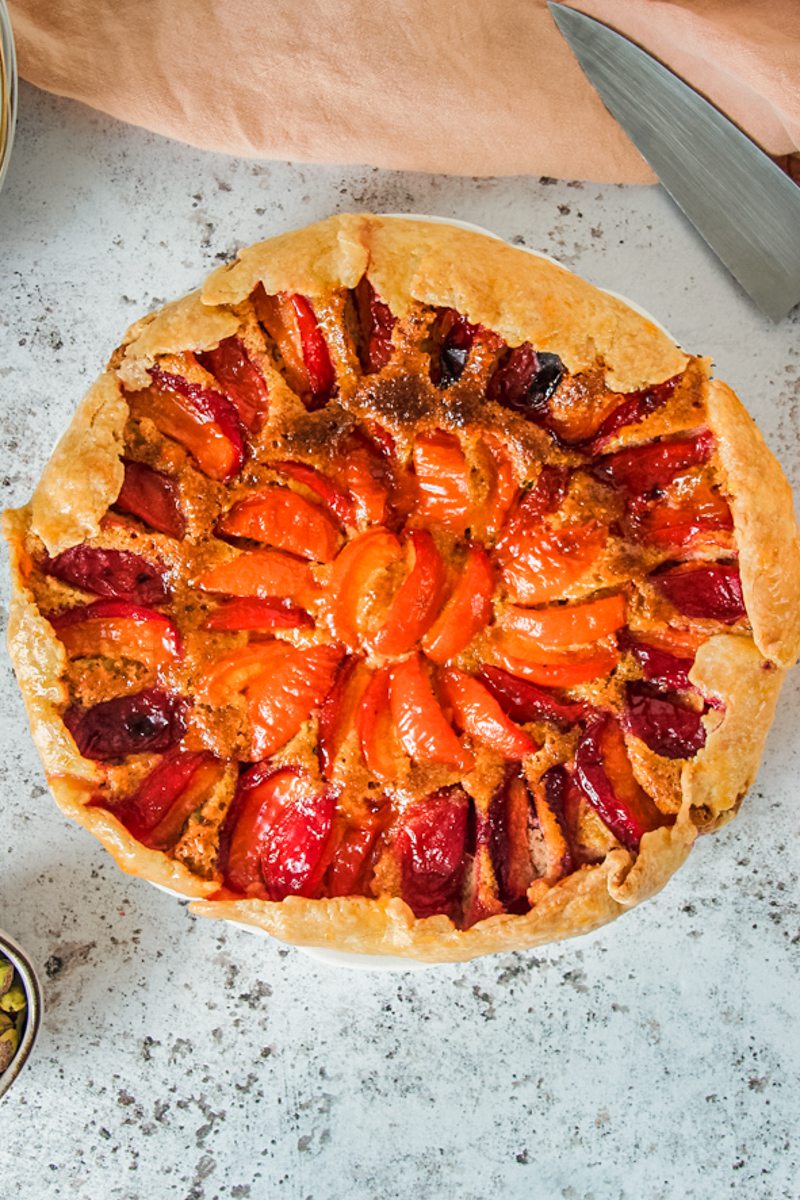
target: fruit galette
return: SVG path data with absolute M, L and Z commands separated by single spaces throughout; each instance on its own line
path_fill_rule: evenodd
M 611 919 L 659 888 L 686 857 L 696 835 L 731 817 L 754 776 L 784 673 L 800 650 L 800 552 L 790 493 L 780 469 L 733 393 L 645 317 L 554 264 L 474 232 L 404 219 L 344 215 L 252 247 L 212 275 L 203 289 L 136 323 L 76 413 L 29 506 L 7 516 L 16 579 L 9 642 L 35 736 L 58 804 L 103 842 L 124 869 L 195 898 L 194 911 L 251 923 L 289 942 L 453 961 L 580 933 Z

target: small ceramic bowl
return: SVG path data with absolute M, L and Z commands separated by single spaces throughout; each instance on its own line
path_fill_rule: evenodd
M 0 187 L 1 189 L 12 150 L 17 114 L 17 74 L 14 42 L 10 20 L 4 0 L 0 0 Z
M 0 953 L 13 964 L 21 981 L 27 1000 L 27 1019 L 17 1051 L 9 1066 L 0 1076 L 0 1099 L 10 1089 L 19 1076 L 30 1054 L 38 1034 L 42 1012 L 42 989 L 33 964 L 21 946 L 9 935 L 0 930 Z

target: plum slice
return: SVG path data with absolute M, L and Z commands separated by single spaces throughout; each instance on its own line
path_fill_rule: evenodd
M 696 470 L 679 476 L 667 490 L 657 489 L 652 496 L 628 496 L 626 507 L 627 521 L 630 526 L 634 539 L 654 546 L 684 548 L 694 544 L 697 540 L 728 532 L 733 528 L 733 517 L 728 504 L 711 483 Z
M 602 479 L 617 485 L 632 495 L 643 495 L 665 489 L 678 474 L 692 467 L 704 464 L 710 459 L 715 440 L 709 430 L 703 430 L 694 437 L 655 442 L 619 451 L 600 459 L 593 467 L 594 472 Z
M 135 516 L 157 531 L 179 540 L 184 537 L 186 530 L 186 521 L 180 505 L 179 489 L 175 479 L 141 462 L 124 460 L 124 482 L 113 506 L 119 511 Z
M 556 355 L 538 354 L 529 347 L 517 347 L 498 368 L 490 381 L 488 396 L 522 414 L 548 431 L 558 443 L 594 454 L 599 453 L 610 439 L 627 425 L 639 423 L 666 403 L 680 381 L 680 375 L 634 392 L 616 396 L 607 393 L 597 416 L 590 420 L 591 413 L 576 424 L 574 419 L 569 423 L 554 416 L 550 402 L 563 376 L 563 365 Z
M 495 540 L 520 493 L 515 464 L 506 446 L 497 434 L 487 433 L 476 448 L 482 459 L 487 481 L 487 494 L 481 506 L 479 518 L 472 533 L 486 540 Z
M 202 701 L 217 706 L 230 704 L 237 693 L 246 694 L 251 730 L 250 756 L 258 760 L 268 757 L 293 737 L 325 698 L 332 684 L 342 653 L 340 648 L 328 645 L 295 646 L 285 640 L 272 639 L 253 642 L 233 650 L 210 664 L 196 684 Z
M 116 599 L 104 599 L 69 609 L 48 618 L 71 658 L 90 656 L 102 656 L 114 658 L 120 655 L 143 663 L 152 670 L 158 670 L 183 655 L 183 647 L 179 631 L 170 619 L 156 610 Z
M 693 688 L 688 676 L 694 661 L 693 657 L 678 656 L 657 646 L 635 639 L 626 628 L 618 632 L 617 639 L 621 649 L 629 651 L 640 666 L 645 680 L 660 685 L 668 690 L 687 691 Z
M 173 438 L 184 446 L 203 472 L 212 479 L 224 482 L 229 480 L 239 472 L 244 462 L 245 447 L 242 423 L 235 405 L 225 394 L 190 381 L 181 376 L 153 366 L 149 371 L 153 387 L 135 395 L 131 401 L 134 414 L 149 417 L 165 436 Z
M 515 913 L 525 912 L 529 907 L 526 894 L 534 876 L 529 833 L 533 815 L 530 794 L 524 778 L 516 767 L 510 767 L 490 803 L 486 818 L 478 823 L 477 841 L 479 845 L 483 842 L 488 846 L 496 881 L 499 898 L 506 910 Z
M 348 541 L 336 558 L 330 580 L 328 595 L 333 630 L 337 639 L 351 648 L 357 648 L 370 631 L 364 615 L 366 604 L 384 577 L 385 571 L 402 556 L 402 549 L 397 536 L 379 525 L 367 530 Z
M 87 707 L 72 706 L 64 713 L 64 723 L 74 739 L 82 756 L 98 761 L 107 761 L 139 753 L 164 753 L 180 741 L 185 731 L 186 699 L 153 687 L 134 694 L 125 695 Z
M 396 836 L 394 851 L 400 866 L 401 894 L 418 919 L 443 913 L 454 919 L 459 910 L 467 844 L 469 800 L 460 784 L 440 790 L 408 807 Z
M 225 886 L 235 893 L 266 898 L 260 859 L 261 850 L 275 793 L 281 787 L 287 788 L 299 775 L 299 769 L 292 766 L 280 766 L 268 761 L 256 763 L 240 775 L 234 799 L 221 830 L 218 860 Z
M 108 549 L 81 544 L 68 548 L 53 558 L 45 557 L 41 567 L 45 573 L 73 586 L 91 592 L 100 597 L 134 601 L 149 605 L 161 604 L 170 598 L 163 565 L 154 563 L 133 552 Z
M 616 593 L 596 599 L 568 605 L 558 604 L 542 609 L 532 609 L 508 604 L 500 617 L 502 627 L 516 635 L 520 640 L 529 641 L 534 657 L 538 648 L 554 649 L 568 649 L 574 646 L 586 646 L 608 637 L 625 623 L 626 599 L 624 593 Z
M 396 319 L 387 305 L 380 299 L 368 278 L 363 276 L 353 294 L 358 314 L 361 332 L 361 336 L 358 354 L 362 369 L 366 375 L 380 371 L 390 359 L 393 347 L 392 336 Z
M 533 486 L 524 491 L 511 506 L 505 519 L 497 545 L 497 550 L 501 555 L 507 543 L 514 542 L 525 531 L 539 526 L 547 516 L 557 511 L 568 492 L 571 474 L 568 468 L 543 465 Z
M 333 515 L 344 525 L 355 525 L 356 520 L 355 507 L 352 498 L 327 476 L 312 466 L 304 463 L 291 461 L 282 461 L 269 464 L 274 470 L 302 484 L 317 495 Z
M 462 889 L 462 910 L 459 924 L 461 929 L 468 929 L 477 923 L 507 910 L 502 899 L 493 860 L 491 843 L 493 828 L 490 821 L 491 801 L 487 810 L 483 811 L 470 797 L 466 854 L 466 866 Z
M 523 343 L 506 354 L 490 378 L 487 391 L 488 399 L 537 422 L 542 421 L 548 415 L 548 402 L 560 384 L 565 368 L 558 355 L 547 352 L 538 352 L 528 343 Z
M 390 694 L 392 666 L 384 666 L 374 673 L 363 693 L 355 717 L 355 724 L 364 760 L 369 770 L 379 779 L 385 782 L 393 782 L 400 772 L 403 762 L 407 762 L 391 712 Z
M 430 378 L 437 387 L 444 389 L 458 381 L 463 373 L 468 357 L 476 336 L 481 327 L 471 323 L 454 309 L 442 309 L 438 314 L 432 328 L 431 333 L 435 348 L 431 358 Z
M 328 862 L 328 852 L 336 804 L 336 793 L 330 788 L 320 789 L 306 773 L 294 766 L 278 767 L 266 760 L 257 764 L 241 775 L 235 799 L 227 818 L 221 839 L 220 862 L 226 886 L 241 894 L 279 901 L 292 894 L 309 898 L 317 896 Z
M 302 344 L 302 351 L 309 379 L 312 397 L 311 410 L 323 406 L 334 393 L 336 385 L 336 377 L 326 342 L 310 302 L 306 297 L 294 293 L 290 302 L 294 308 Z
M 269 296 L 260 284 L 253 296 L 258 318 L 276 345 L 281 355 L 288 384 L 300 397 L 308 411 L 314 411 L 324 406 L 336 391 L 336 376 L 326 341 L 308 297 L 294 293 L 280 293 Z
M 324 894 L 331 897 L 365 894 L 365 886 L 368 881 L 370 864 L 374 861 L 377 840 L 384 830 L 390 810 L 389 805 L 384 805 L 384 810 L 370 813 L 357 824 L 350 824 L 335 831 L 336 845 L 324 882 Z
M 602 552 L 608 539 L 608 528 L 593 520 L 580 524 L 572 524 L 553 529 L 543 523 L 518 526 L 504 535 L 497 547 L 497 558 L 511 599 L 524 605 L 531 606 L 558 599 L 561 593 L 586 575 Z
M 447 576 L 445 564 L 429 530 L 416 528 L 408 533 L 406 541 L 406 552 L 410 560 L 408 573 L 394 594 L 384 620 L 371 639 L 373 649 L 382 655 L 397 656 L 410 651 L 430 628 L 438 614 L 445 596 Z
M 218 606 L 204 621 L 202 628 L 209 631 L 269 631 L 277 629 L 290 629 L 313 626 L 313 619 L 305 610 L 280 597 L 262 598 L 252 598 L 244 597 L 224 600 Z
M 424 659 L 418 652 L 392 667 L 390 689 L 390 706 L 392 718 L 404 750 L 416 763 L 441 763 L 464 772 L 471 770 L 474 764 L 474 758 L 471 752 L 463 746 L 446 717 L 434 692 Z
M 201 574 L 196 580 L 196 586 L 206 591 L 244 598 L 256 597 L 266 600 L 294 601 L 304 606 L 317 598 L 318 590 L 307 562 L 280 550 L 264 549 L 240 554 L 237 558 L 220 563 Z
M 684 564 L 651 577 L 653 583 L 680 613 L 691 618 L 715 620 L 725 624 L 733 624 L 746 616 L 740 574 L 737 566 L 730 564 L 717 564 L 702 566 Z
M 349 734 L 355 727 L 356 715 L 372 675 L 360 656 L 348 656 L 339 664 L 331 687 L 320 708 L 318 722 L 318 748 L 323 777 L 330 779 L 337 758 Z
M 341 545 L 342 539 L 338 524 L 322 506 L 309 500 L 287 487 L 268 485 L 261 489 L 251 492 L 235 503 L 219 523 L 219 531 L 227 536 L 250 539 L 296 555 L 302 558 L 324 562 L 332 561 Z
M 206 800 L 212 789 L 221 777 L 224 765 L 209 752 L 190 752 L 176 748 L 170 751 L 143 781 L 134 795 L 128 798 L 111 811 L 137 840 L 150 847 L 163 850 L 171 848 L 179 839 L 188 818 Z
M 484 683 L 451 666 L 442 673 L 441 684 L 444 698 L 451 711 L 456 726 L 476 741 L 485 744 L 503 758 L 510 760 L 518 760 L 536 751 L 538 747 L 528 733 L 522 729 L 509 717 Z
M 628 682 L 627 687 L 627 700 L 624 722 L 627 729 L 641 740 L 654 752 L 669 759 L 684 759 L 694 757 L 705 744 L 706 734 L 701 712 L 689 708 L 668 696 L 659 693 L 646 683 Z
M 438 664 L 443 664 L 463 650 L 490 620 L 492 612 L 492 597 L 494 586 L 493 570 L 486 551 L 479 544 L 472 544 L 467 549 L 462 571 L 456 581 L 450 594 L 436 619 L 422 640 L 422 647 L 427 657 Z
M 602 422 L 587 444 L 587 448 L 593 453 L 597 453 L 616 434 L 627 425 L 639 423 L 663 406 L 673 394 L 681 379 L 679 375 L 666 380 L 661 383 L 627 394 L 621 398 L 621 402 Z
M 250 432 L 258 432 L 266 415 L 268 404 L 267 386 L 263 377 L 251 360 L 241 339 L 235 335 L 222 340 L 214 349 L 198 353 L 196 357 L 201 366 L 212 375 L 235 406 L 242 421 Z
M 570 475 L 567 469 L 544 466 L 534 484 L 511 509 L 495 548 L 496 557 L 512 599 L 525 605 L 535 605 L 559 598 L 561 593 L 587 571 L 604 548 L 608 537 L 608 529 L 594 520 L 552 528 L 545 518 L 557 510 L 568 491 Z
M 566 728 L 578 722 L 590 712 L 590 707 L 586 702 L 560 699 L 550 691 L 517 676 L 499 667 L 486 664 L 481 668 L 479 677 L 498 702 L 505 713 L 516 721 L 523 723 L 546 719 Z
M 544 876 L 545 882 L 552 884 L 575 869 L 575 863 L 570 841 L 565 812 L 571 781 L 567 772 L 563 766 L 555 766 L 546 772 L 535 795 L 536 819 L 543 839 L 547 861 Z
M 625 848 L 636 852 L 644 834 L 668 823 L 668 818 L 664 816 L 636 780 L 627 754 L 623 733 L 617 720 L 609 714 L 598 714 L 589 720 L 577 746 L 575 757 L 575 777 L 584 794 L 603 822 Z
M 458 437 L 442 430 L 436 430 L 417 436 L 413 450 L 414 475 L 417 491 L 416 513 L 423 523 L 441 525 L 455 533 L 462 534 L 472 521 L 474 506 L 471 483 L 471 472 L 465 454 Z
M 569 688 L 590 682 L 612 672 L 618 664 L 619 654 L 616 647 L 594 647 L 570 652 L 537 650 L 534 658 L 534 646 L 500 629 L 494 636 L 491 649 L 496 665 L 508 672 L 540 687 L 555 688 Z
M 268 898 L 281 901 L 290 895 L 309 897 L 317 896 L 327 864 L 325 853 L 331 832 L 336 801 L 334 792 L 330 789 L 317 790 L 309 781 L 303 789 L 296 783 L 291 798 L 282 797 L 280 810 L 273 815 L 261 852 L 261 865 Z
M 354 524 L 358 522 L 366 526 L 382 524 L 389 516 L 390 498 L 395 482 L 396 469 L 394 444 L 389 435 L 378 426 L 373 426 L 369 435 L 361 429 L 356 429 L 340 442 L 340 462 L 338 473 L 341 482 L 346 490 L 345 496 L 348 507 L 348 515 L 344 523 Z

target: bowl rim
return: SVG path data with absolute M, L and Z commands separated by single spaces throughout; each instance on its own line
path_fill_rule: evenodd
M 0 79 L 4 84 L 3 89 L 7 96 L 7 126 L 5 140 L 0 146 L 0 188 L 1 190 L 9 166 L 15 135 L 18 107 L 18 77 L 15 44 L 11 22 L 5 0 L 0 0 L 0 40 L 2 44 L 2 53 L 5 66 L 5 72 L 0 71 Z M 5 102 L 5 96 L 0 96 L 0 105 Z
M 14 966 L 20 976 L 28 1004 L 27 1021 L 17 1051 L 6 1071 L 0 1074 L 0 1100 L 7 1093 L 17 1079 L 29 1058 L 39 1032 L 43 1009 L 43 996 L 42 987 L 34 965 L 24 949 L 11 935 L 0 929 L 0 951 Z

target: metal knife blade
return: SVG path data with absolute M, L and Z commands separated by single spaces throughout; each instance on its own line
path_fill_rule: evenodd
M 676 203 L 760 309 L 775 322 L 785 316 L 800 299 L 800 188 L 757 146 L 707 100 L 641 48 L 594 18 L 561 4 L 549 3 L 550 11 L 584 71 L 612 115 L 626 131 Z

